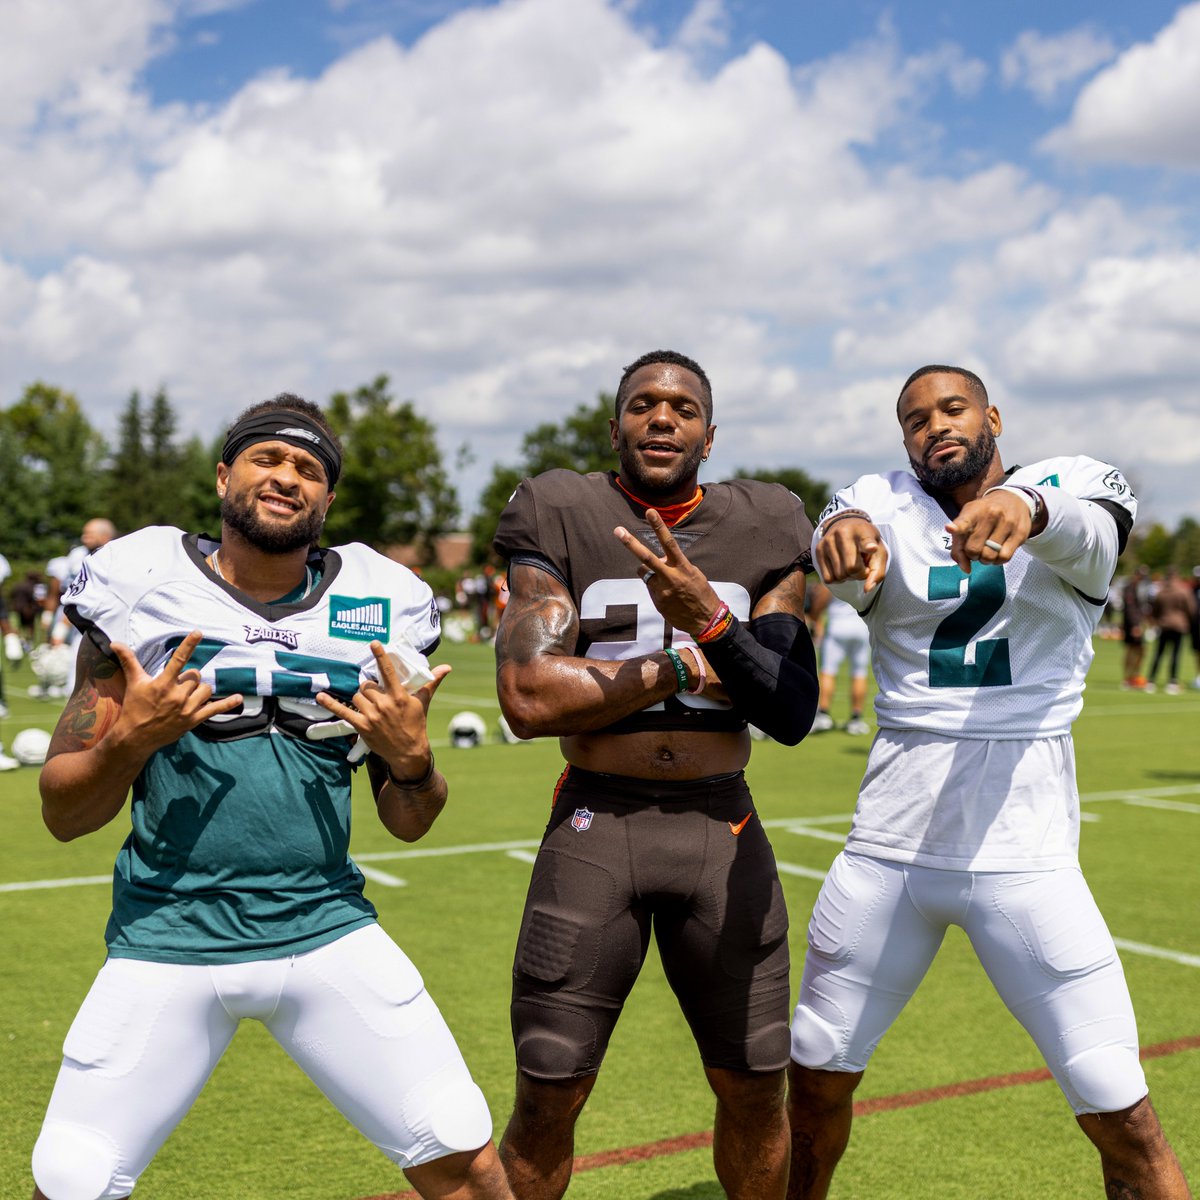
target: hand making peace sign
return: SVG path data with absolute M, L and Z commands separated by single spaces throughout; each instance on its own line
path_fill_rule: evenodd
M 648 508 L 645 516 L 665 552 L 661 559 L 626 529 L 618 525 L 614 534 L 642 565 L 639 575 L 646 584 L 656 608 L 671 625 L 694 636 L 704 630 L 721 602 L 705 575 L 689 561 L 658 512 Z

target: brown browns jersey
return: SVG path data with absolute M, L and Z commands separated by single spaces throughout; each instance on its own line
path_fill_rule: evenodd
M 616 472 L 582 474 L 558 468 L 522 482 L 502 514 L 493 543 L 497 553 L 510 562 L 530 561 L 557 576 L 569 591 L 579 614 L 579 633 L 574 654 L 600 660 L 622 660 L 673 647 L 694 645 L 690 635 L 669 626 L 654 606 L 646 586 L 637 575 L 638 562 L 612 533 L 621 524 L 659 556 L 663 551 L 640 506 L 615 485 Z M 812 528 L 800 499 L 782 486 L 747 479 L 703 485 L 704 498 L 694 511 L 671 530 L 683 553 L 703 572 L 716 593 L 741 621 L 748 621 L 757 602 L 791 573 L 811 570 L 810 547 Z M 719 731 L 745 728 L 745 719 L 726 702 L 682 693 L 609 725 L 604 732 L 659 730 Z

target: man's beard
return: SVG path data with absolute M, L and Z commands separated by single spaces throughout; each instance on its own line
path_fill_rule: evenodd
M 931 467 L 922 462 L 910 457 L 910 464 L 918 479 L 927 486 L 939 491 L 951 491 L 977 478 L 986 471 L 996 453 L 996 440 L 990 428 L 986 423 L 976 438 L 969 442 L 958 438 L 946 439 L 966 447 L 966 452 L 961 460 L 949 463 L 941 467 Z
M 266 521 L 255 510 L 253 497 L 235 496 L 231 488 L 221 500 L 221 516 L 224 523 L 257 549 L 269 554 L 284 554 L 317 545 L 324 522 L 324 513 L 313 507 L 306 516 L 284 525 Z
M 658 495 L 671 495 L 677 492 L 685 481 L 696 476 L 704 456 L 704 444 L 700 443 L 675 465 L 667 475 L 662 475 L 662 468 L 655 468 L 653 476 L 644 475 L 645 464 L 638 458 L 633 445 L 621 444 L 618 453 L 621 477 L 640 497 L 649 498 Z

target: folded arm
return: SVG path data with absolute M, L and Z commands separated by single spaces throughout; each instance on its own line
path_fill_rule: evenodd
M 513 562 L 509 574 L 510 597 L 496 634 L 497 686 L 501 709 L 518 737 L 563 736 L 597 730 L 676 693 L 679 684 L 669 657 L 663 651 L 624 660 L 599 660 L 574 655 L 580 619 L 567 587 L 549 573 L 531 564 Z M 691 674 L 695 664 L 689 664 L 690 683 L 699 679 Z

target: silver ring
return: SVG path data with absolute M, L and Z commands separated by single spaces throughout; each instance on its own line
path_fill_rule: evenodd
M 654 577 L 655 573 L 653 570 L 647 570 L 641 577 L 644 583 L 648 584 L 650 580 Z
M 991 539 L 987 539 L 984 543 L 984 546 L 998 553 L 1003 550 L 1003 545 Z

